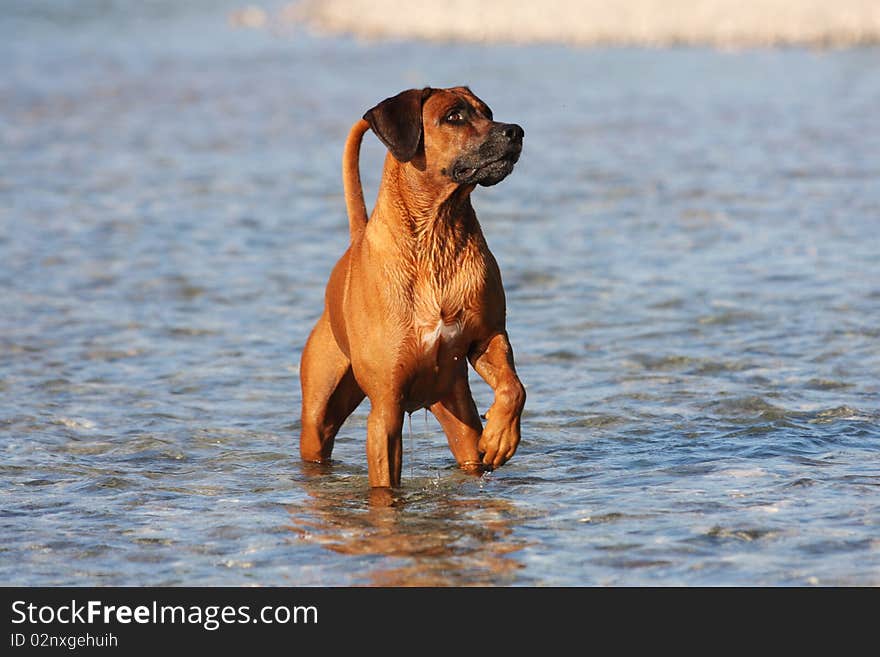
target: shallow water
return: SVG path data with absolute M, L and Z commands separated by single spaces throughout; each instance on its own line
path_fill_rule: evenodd
M 143 7 L 99 2 L 39 2 L 6 11 L 0 30 L 0 291 L 0 582 L 7 585 L 880 585 L 880 113 L 880 51 L 593 50 L 365 43 L 286 30 L 232 30 L 219 3 L 148 3 Z M 364 450 L 366 403 L 342 429 L 331 468 L 298 462 L 298 355 L 320 308 L 328 271 L 347 243 L 338 163 L 348 126 L 368 107 L 405 87 L 469 83 L 502 120 L 517 121 L 527 130 L 523 158 L 507 182 L 475 193 L 474 203 L 506 281 L 509 330 L 528 397 L 521 448 L 509 465 L 478 479 L 456 471 L 437 422 L 422 412 L 412 415 L 404 435 L 404 483 L 396 507 L 370 508 Z M 369 136 L 361 158 L 368 199 L 374 197 L 382 148 Z M 492 393 L 474 378 L 478 406 L 485 410 Z

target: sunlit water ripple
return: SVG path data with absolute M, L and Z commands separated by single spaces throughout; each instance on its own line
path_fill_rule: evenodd
M 101 14 L 104 3 L 40 3 L 10 13 L 0 28 L 0 287 L 4 299 L 0 330 L 0 582 L 9 585 L 402 585 L 880 585 L 880 113 L 880 51 L 624 50 L 377 44 L 230 28 L 216 3 L 162 4 Z M 405 87 L 469 83 L 503 119 L 525 126 L 525 153 L 509 181 L 475 193 L 475 205 L 506 282 L 509 330 L 528 397 L 521 449 L 507 467 L 477 479 L 456 471 L 437 422 L 420 411 L 405 426 L 404 486 L 396 507 L 369 506 L 364 448 L 366 403 L 341 431 L 332 467 L 303 466 L 297 458 L 299 354 L 320 307 L 328 271 L 347 243 L 338 163 L 347 128 L 367 107 Z M 369 137 L 361 155 L 368 199 L 374 196 L 382 148 Z M 492 392 L 474 379 L 478 405 L 485 411 Z

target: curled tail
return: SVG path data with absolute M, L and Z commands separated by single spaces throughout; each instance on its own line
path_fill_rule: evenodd
M 359 170 L 359 156 L 362 139 L 364 134 L 370 127 L 366 120 L 361 119 L 352 126 L 345 144 L 342 162 L 342 169 L 343 185 L 350 230 L 350 236 L 352 240 L 365 229 L 367 221 L 367 216 Z

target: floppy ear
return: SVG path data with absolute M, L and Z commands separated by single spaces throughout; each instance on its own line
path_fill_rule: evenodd
M 367 121 L 372 130 L 398 161 L 407 162 L 416 155 L 422 138 L 422 105 L 425 99 L 430 93 L 430 88 L 423 89 L 411 89 L 384 100 L 364 114 L 363 118 Z

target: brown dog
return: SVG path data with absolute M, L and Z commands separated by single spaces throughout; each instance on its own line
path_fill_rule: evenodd
M 332 271 L 326 291 L 324 311 L 308 340 L 301 359 L 302 410 L 300 448 L 304 461 L 328 462 L 335 437 L 342 424 L 367 395 L 371 404 L 366 435 L 370 485 L 375 488 L 399 486 L 401 477 L 403 413 L 429 407 L 445 431 L 452 452 L 462 469 L 478 472 L 500 466 L 512 457 L 520 440 L 520 418 L 526 395 L 515 371 L 513 355 L 505 327 L 505 297 L 499 268 L 485 241 L 469 198 L 476 185 L 492 186 L 508 176 L 520 156 L 524 132 L 519 125 L 494 122 L 490 108 L 465 87 L 412 89 L 380 102 L 352 127 L 343 154 L 343 181 L 352 242 Z M 369 127 L 389 149 L 374 211 L 367 222 L 358 164 L 362 136 Z M 465 357 L 494 391 L 494 402 L 487 412 L 485 429 L 471 394 Z

